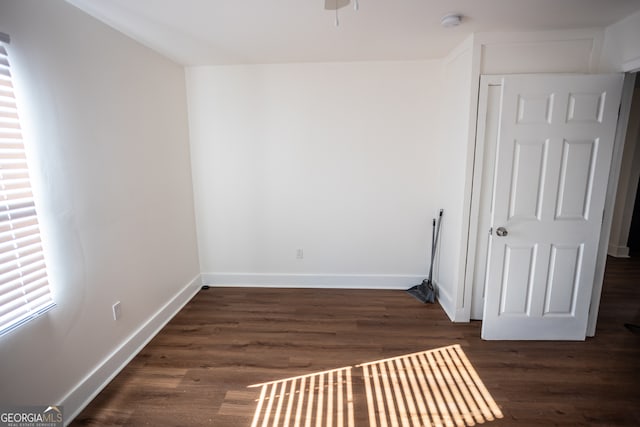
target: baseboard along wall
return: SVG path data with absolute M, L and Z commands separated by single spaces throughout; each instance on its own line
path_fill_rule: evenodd
M 202 276 L 203 284 L 214 287 L 263 287 L 286 288 L 316 288 L 371 289 L 390 289 L 405 290 L 422 282 L 425 277 L 416 275 L 339 275 L 307 274 L 279 274 L 239 273 L 204 273 Z
M 193 297 L 202 288 L 202 280 L 199 274 L 186 285 L 170 300 L 143 324 L 106 358 L 95 367 L 93 371 L 89 374 L 64 396 L 61 402 L 65 411 L 65 425 L 69 424 L 102 390 L 158 333 Z
M 612 245 L 610 244 L 608 247 L 608 255 L 619 258 L 629 258 L 630 249 L 626 246 L 622 246 Z

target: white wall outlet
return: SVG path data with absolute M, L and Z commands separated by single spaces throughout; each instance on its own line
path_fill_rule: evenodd
M 121 317 L 122 313 L 121 305 L 120 301 L 115 302 L 112 307 L 113 315 L 114 320 L 118 320 Z
M 299 259 L 303 259 L 304 257 L 304 253 L 302 248 L 296 250 L 296 258 Z

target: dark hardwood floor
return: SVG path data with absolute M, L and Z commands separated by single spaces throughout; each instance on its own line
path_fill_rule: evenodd
M 129 426 L 251 426 L 260 388 L 247 388 L 254 384 L 308 374 L 451 345 L 459 344 L 504 415 L 502 419 L 487 422 L 486 426 L 640 426 L 640 335 L 625 328 L 624 323 L 640 323 L 640 258 L 624 259 L 609 258 L 596 337 L 580 342 L 487 342 L 480 339 L 481 323 L 452 324 L 438 305 L 423 305 L 402 291 L 365 291 L 361 290 L 213 288 L 201 291 L 97 397 L 76 419 L 72 425 Z M 363 391 L 355 386 L 355 427 L 368 426 L 367 410 Z

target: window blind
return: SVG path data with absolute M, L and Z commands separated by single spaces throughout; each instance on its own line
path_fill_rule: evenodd
M 41 242 L 39 226 L 30 181 L 12 80 L 6 43 L 9 38 L 4 33 L 0 39 L 0 336 L 55 306 L 50 289 Z

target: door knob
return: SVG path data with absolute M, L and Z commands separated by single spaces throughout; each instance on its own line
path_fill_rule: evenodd
M 500 237 L 503 237 L 508 235 L 508 231 L 503 227 L 498 227 L 496 230 L 496 235 Z

